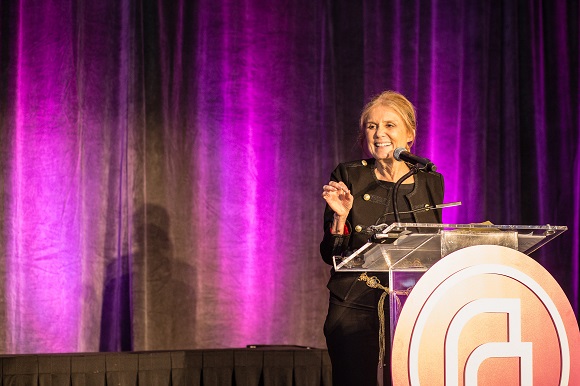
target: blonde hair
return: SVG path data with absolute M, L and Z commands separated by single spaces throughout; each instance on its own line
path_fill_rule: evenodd
M 412 140 L 408 143 L 409 148 L 413 145 L 416 133 L 416 115 L 415 108 L 411 102 L 403 95 L 395 91 L 388 90 L 372 98 L 365 106 L 361 114 L 359 126 L 358 141 L 361 146 L 364 146 L 366 124 L 371 110 L 378 106 L 382 106 L 391 108 L 400 115 L 407 129 L 412 135 Z

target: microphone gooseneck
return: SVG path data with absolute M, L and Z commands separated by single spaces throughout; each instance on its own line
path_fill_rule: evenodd
M 393 188 L 392 199 L 393 213 L 395 218 L 395 222 L 400 223 L 400 215 L 398 209 L 398 202 L 397 198 L 400 185 L 407 179 L 411 176 L 418 173 L 419 169 L 415 166 L 412 166 L 408 172 L 400 178 L 398 179 Z
M 402 147 L 399 147 L 394 150 L 394 158 L 398 161 L 404 161 L 411 165 L 410 171 L 401 177 L 395 184 L 393 190 L 392 199 L 393 211 L 396 222 L 400 222 L 400 217 L 398 209 L 398 202 L 397 198 L 400 185 L 411 176 L 421 171 L 427 172 L 436 171 L 436 166 L 429 160 L 412 154 Z

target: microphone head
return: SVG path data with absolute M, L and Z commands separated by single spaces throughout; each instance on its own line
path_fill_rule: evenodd
M 401 153 L 408 151 L 406 149 L 402 147 L 399 147 L 395 149 L 393 154 L 395 159 L 398 161 L 402 161 L 402 159 L 400 157 Z

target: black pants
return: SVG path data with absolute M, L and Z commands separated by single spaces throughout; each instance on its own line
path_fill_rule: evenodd
M 377 380 L 379 345 L 379 320 L 377 312 L 377 305 L 382 291 L 375 289 L 372 297 L 377 301 L 373 304 L 363 305 L 355 303 L 342 301 L 331 295 L 328 312 L 324 328 L 324 332 L 332 365 L 333 386 L 377 386 Z M 383 372 L 384 376 L 384 385 L 390 385 L 390 345 L 388 296 L 385 300 L 386 348 Z

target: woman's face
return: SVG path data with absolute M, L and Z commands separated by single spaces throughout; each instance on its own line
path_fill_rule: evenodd
M 377 106 L 370 110 L 365 127 L 365 138 L 368 151 L 372 157 L 378 160 L 382 160 L 393 159 L 393 153 L 396 148 L 401 147 L 407 148 L 408 143 L 413 140 L 412 132 L 407 128 L 402 118 L 396 111 L 389 107 L 385 106 Z

